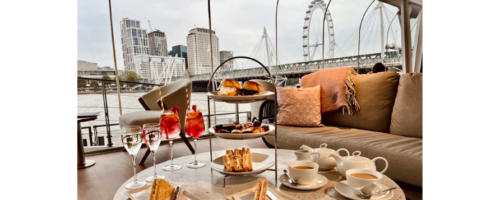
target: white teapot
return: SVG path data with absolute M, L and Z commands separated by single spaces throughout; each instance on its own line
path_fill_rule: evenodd
M 381 157 L 377 157 L 371 160 L 365 157 L 360 156 L 362 152 L 358 151 L 354 151 L 356 152 L 353 152 L 352 156 L 347 156 L 343 157 L 338 154 L 333 153 L 329 156 L 335 158 L 337 165 L 338 170 L 340 174 L 344 177 L 346 177 L 346 171 L 350 169 L 368 169 L 376 171 L 375 161 L 379 159 L 384 160 L 386 164 L 385 168 L 379 173 L 383 173 L 387 170 L 388 166 L 388 162 L 385 158 Z
M 332 170 L 336 165 L 337 167 L 336 160 L 333 158 L 329 156 L 333 154 L 340 156 L 339 153 L 341 151 L 346 151 L 348 156 L 349 156 L 349 152 L 346 148 L 341 148 L 336 151 L 332 149 L 328 148 L 326 143 L 320 144 L 320 148 L 312 149 L 311 147 L 304 145 L 303 145 L 299 148 L 306 150 L 310 152 L 315 152 L 319 153 L 319 158 L 318 155 L 312 155 L 313 160 L 314 162 L 315 159 L 319 166 L 319 170 Z

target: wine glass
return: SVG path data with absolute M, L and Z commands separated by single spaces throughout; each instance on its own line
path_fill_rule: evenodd
M 187 134 L 194 139 L 195 155 L 195 161 L 187 165 L 188 168 L 193 168 L 195 169 L 203 167 L 207 164 L 197 161 L 197 139 L 205 132 L 205 128 L 203 116 L 201 112 L 202 111 L 196 110 L 196 105 L 192 105 L 193 110 L 191 111 L 188 109 L 186 113 L 186 117 L 185 130 L 186 134 Z
M 180 123 L 178 114 L 179 109 L 176 105 L 176 107 L 172 108 L 172 111 L 167 111 L 161 114 L 160 122 L 160 126 L 162 134 L 169 141 L 170 147 L 171 164 L 170 165 L 166 165 L 163 169 L 165 171 L 174 171 L 178 170 L 182 168 L 182 165 L 174 165 L 173 162 L 173 141 L 180 133 Z
M 142 136 L 142 131 L 140 126 L 136 125 L 134 126 L 125 126 L 121 128 L 121 139 L 124 146 L 124 147 L 127 151 L 132 157 L 133 164 L 134 178 L 134 182 L 129 183 L 125 185 L 126 190 L 127 189 L 136 189 L 142 187 L 146 185 L 146 181 L 138 181 L 137 179 L 136 168 L 136 157 L 141 147 L 143 139 L 141 136 Z
M 155 179 L 165 179 L 165 175 L 158 175 L 156 171 L 156 164 L 155 155 L 158 148 L 161 142 L 162 134 L 158 123 L 152 123 L 148 124 L 144 124 L 143 127 L 143 138 L 150 151 L 152 152 L 153 156 L 154 171 L 153 176 L 150 176 L 146 178 L 147 183 L 148 182 L 154 182 Z

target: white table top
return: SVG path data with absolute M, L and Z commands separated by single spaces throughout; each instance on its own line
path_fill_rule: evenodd
M 224 176 L 211 169 L 210 164 L 210 152 L 198 153 L 198 160 L 207 163 L 205 167 L 198 169 L 191 169 L 186 167 L 187 164 L 194 161 L 194 155 L 180 157 L 174 159 L 174 164 L 182 164 L 183 168 L 181 170 L 170 172 L 163 171 L 162 169 L 169 161 L 157 164 L 157 172 L 166 176 L 166 180 L 176 185 L 188 185 L 185 192 L 190 196 L 205 200 L 213 199 L 220 200 L 230 195 L 252 187 L 256 186 L 259 178 L 268 180 L 269 184 L 276 187 L 282 192 L 300 199 L 334 199 L 341 200 L 346 199 L 337 192 L 334 187 L 336 183 L 345 179 L 335 170 L 325 172 L 320 171 L 320 173 L 329 179 L 328 184 L 317 190 L 304 191 L 292 189 L 282 185 L 279 181 L 277 186 L 275 182 L 275 171 L 267 171 L 261 174 L 253 176 L 231 176 L 226 178 L 226 187 L 223 186 L 224 182 Z M 288 163 L 296 158 L 292 150 L 286 150 L 278 149 L 278 179 L 283 173 L 283 169 L 287 169 Z M 391 179 L 384 175 L 381 183 L 389 187 L 398 187 L 394 191 L 394 199 L 401 200 L 405 199 L 402 189 Z M 114 200 L 130 200 L 125 193 L 124 184 L 134 181 L 132 177 L 120 187 L 114 196 Z M 145 178 L 153 174 L 153 166 L 138 173 L 138 180 L 145 180 Z M 274 149 L 262 149 L 256 148 L 251 150 L 252 152 L 268 154 L 274 157 Z M 213 159 L 225 154 L 225 151 L 213 151 Z

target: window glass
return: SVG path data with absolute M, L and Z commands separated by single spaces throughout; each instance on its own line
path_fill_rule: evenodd
M 138 41 L 137 38 L 133 38 L 133 41 L 134 45 L 138 45 Z
M 147 37 L 146 31 L 145 30 L 141 31 L 143 32 L 143 37 Z
M 126 27 L 130 27 L 130 20 L 126 20 Z
M 137 36 L 137 34 L 136 29 L 132 29 L 132 34 L 133 36 Z
M 140 22 L 138 20 L 136 23 L 136 27 L 139 28 L 140 28 Z
M 135 22 L 136 21 L 131 21 L 131 25 L 132 27 L 136 27 Z

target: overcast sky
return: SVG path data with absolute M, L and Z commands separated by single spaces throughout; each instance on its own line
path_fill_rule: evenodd
M 123 70 L 123 57 L 121 49 L 120 22 L 125 17 L 141 21 L 141 27 L 149 30 L 148 21 L 150 19 L 153 29 L 158 29 L 166 33 L 167 37 L 168 51 L 173 46 L 181 44 L 186 46 L 186 37 L 190 29 L 197 27 L 208 28 L 207 0 L 186 0 L 182 1 L 164 0 L 114 0 L 112 6 L 115 44 L 118 68 Z M 235 56 L 250 56 L 262 35 L 265 26 L 274 44 L 275 40 L 274 20 L 276 1 L 272 0 L 211 0 L 212 12 L 212 26 L 215 30 L 220 41 L 220 50 L 232 50 Z M 96 63 L 100 66 L 113 66 L 113 53 L 111 40 L 108 1 L 102 0 L 78 0 L 78 59 Z M 284 55 L 289 63 L 303 60 L 302 35 L 305 14 L 312 0 L 282 0 L 279 7 L 278 26 L 278 38 L 279 56 Z M 366 7 L 370 4 L 371 0 L 332 0 L 330 7 L 334 25 L 336 42 L 341 45 L 357 28 Z M 392 13 L 398 12 L 396 8 L 387 6 Z

